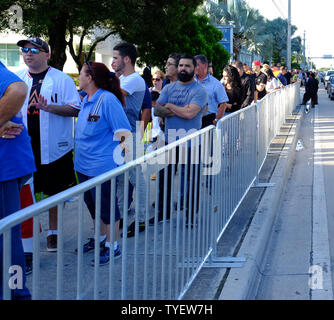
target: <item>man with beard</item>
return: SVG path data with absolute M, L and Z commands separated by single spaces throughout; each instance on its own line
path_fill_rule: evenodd
M 163 88 L 154 111 L 156 116 L 165 117 L 165 138 L 167 143 L 171 143 L 201 129 L 202 121 L 202 117 L 208 101 L 208 96 L 204 87 L 195 81 L 194 77 L 195 73 L 196 61 L 193 56 L 187 55 L 181 55 L 178 66 L 178 81 L 174 82 Z M 163 220 L 164 184 L 164 173 L 162 169 L 159 173 L 160 192 L 159 197 L 159 208 L 158 221 Z M 171 187 L 172 166 L 170 163 L 165 170 L 168 170 L 167 199 L 167 209 L 166 214 L 168 220 L 170 217 L 170 205 L 171 193 L 175 189 Z M 193 166 L 193 175 L 199 169 L 199 165 L 193 164 L 187 166 L 189 180 L 191 166 Z M 188 181 L 184 182 L 184 174 L 185 166 L 183 165 L 181 171 L 179 181 L 187 184 L 185 189 L 188 189 Z M 192 198 L 192 207 L 194 211 L 195 186 L 192 187 L 193 191 L 188 200 Z M 188 158 L 190 163 L 190 145 L 188 143 Z M 179 159 L 178 149 L 177 148 L 176 159 L 177 164 Z M 188 210 L 190 203 L 186 203 L 186 208 L 188 214 Z M 154 224 L 154 218 L 152 218 L 149 224 Z M 197 194 L 199 191 L 199 186 L 197 186 Z M 181 187 L 181 193 L 185 190 Z

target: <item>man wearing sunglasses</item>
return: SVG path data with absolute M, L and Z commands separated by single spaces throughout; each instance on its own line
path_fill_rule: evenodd
M 24 40 L 20 40 L 17 44 L 21 49 L 24 61 L 28 69 L 21 70 L 16 73 L 28 86 L 28 94 L 22 108 L 23 120 L 28 129 L 31 140 L 37 170 L 34 174 L 34 189 L 35 193 L 42 192 L 49 196 L 56 194 L 75 184 L 75 180 L 72 151 L 73 147 L 73 117 L 77 116 L 79 112 L 80 98 L 72 78 L 61 71 L 49 66 L 50 52 L 49 47 L 46 42 L 39 38 L 29 38 Z M 47 250 L 53 252 L 57 251 L 57 206 L 49 210 L 49 230 L 47 238 Z

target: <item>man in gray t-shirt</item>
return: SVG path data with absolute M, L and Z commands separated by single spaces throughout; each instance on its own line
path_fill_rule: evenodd
M 164 87 L 157 102 L 160 106 L 155 107 L 155 115 L 157 116 L 166 117 L 165 124 L 166 140 L 169 143 L 174 141 L 200 129 L 202 117 L 208 101 L 208 97 L 205 88 L 194 80 L 194 70 L 196 61 L 190 56 L 185 56 L 187 58 L 181 58 L 178 67 L 178 76 L 179 80 Z M 174 132 L 180 132 L 181 136 L 176 136 Z
M 141 131 L 137 129 L 137 122 L 148 117 L 150 117 L 151 109 L 142 109 L 142 106 L 146 87 L 144 79 L 135 71 L 135 64 L 137 57 L 137 51 L 135 45 L 124 42 L 115 46 L 113 50 L 113 56 L 112 67 L 116 73 L 122 74 L 120 77 L 120 83 L 121 89 L 125 98 L 125 111 L 131 126 L 133 142 L 132 149 L 133 153 L 128 153 L 127 155 L 128 161 L 143 155 L 144 148 L 141 145 Z M 134 168 L 129 171 L 129 181 L 139 194 L 138 218 L 139 220 L 139 231 L 141 232 L 145 230 L 145 198 L 146 183 L 142 172 L 140 169 L 139 177 L 139 181 L 136 180 L 136 169 Z M 117 192 L 118 204 L 122 216 L 124 201 L 124 175 L 120 175 L 118 178 Z M 133 221 L 128 225 L 127 237 L 133 237 L 135 233 L 135 221 Z
M 155 109 L 155 116 L 165 117 L 165 127 L 166 141 L 169 143 L 184 137 L 196 131 L 201 129 L 203 114 L 208 102 L 208 96 L 204 87 L 195 81 L 194 76 L 196 64 L 196 60 L 191 56 L 187 55 L 182 55 L 179 61 L 178 68 L 178 81 L 170 84 L 164 87 L 157 102 L 159 104 Z M 163 196 L 164 176 L 163 169 L 159 173 L 160 192 L 159 197 L 159 212 L 158 219 L 160 222 L 163 218 Z M 171 188 L 171 175 L 172 169 L 170 164 L 166 169 L 168 172 L 167 197 L 167 218 L 170 218 L 170 204 L 171 192 L 173 192 L 173 188 Z M 194 166 L 192 171 L 194 175 L 199 168 L 198 164 L 184 166 L 179 175 L 179 179 L 184 180 L 183 175 L 184 170 L 188 169 L 188 179 L 189 179 L 191 166 Z M 195 211 L 195 187 L 193 187 L 193 192 L 189 196 L 186 206 L 186 212 L 192 200 L 192 209 Z M 190 159 L 190 148 L 188 148 L 188 159 Z M 149 221 L 152 225 L 154 222 L 154 217 Z M 199 184 L 197 187 L 197 194 L 199 191 Z M 186 190 L 189 184 L 186 181 Z M 178 154 L 176 160 L 178 163 Z M 196 197 L 198 201 L 198 193 Z

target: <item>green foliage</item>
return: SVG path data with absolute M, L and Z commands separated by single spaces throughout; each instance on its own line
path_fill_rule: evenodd
M 266 30 L 266 34 L 272 39 L 273 45 L 273 63 L 283 63 L 286 59 L 287 52 L 288 26 L 288 20 L 280 18 L 275 19 L 267 22 Z M 291 40 L 291 46 L 292 52 L 300 53 L 302 50 L 301 37 L 296 37 Z M 293 25 L 291 27 L 291 36 L 297 31 L 297 27 Z
M 238 1 L 229 6 L 221 1 L 219 4 L 211 3 L 207 6 L 204 6 L 201 11 L 209 17 L 212 24 L 219 24 L 234 25 L 233 34 L 234 32 L 234 59 L 237 60 L 242 47 L 250 48 L 253 52 L 259 45 L 259 43 L 263 43 L 265 39 L 263 37 L 265 25 L 264 18 L 260 15 L 259 11 L 252 8 L 244 1 Z
M 227 24 L 234 25 L 234 59 L 237 61 L 241 47 L 245 47 L 251 52 L 261 55 L 265 61 L 269 61 L 272 59 L 276 63 L 285 61 L 287 52 L 287 32 L 288 22 L 280 17 L 271 21 L 264 18 L 259 11 L 251 7 L 244 1 L 233 2 L 230 6 L 221 1 L 219 4 L 211 3 L 202 7 L 199 11 L 209 17 L 212 24 Z M 292 39 L 292 51 L 300 54 L 302 50 L 301 39 L 299 36 Z M 294 25 L 291 29 L 293 35 L 297 29 Z
M 57 68 L 62 69 L 66 59 L 65 51 L 67 46 L 80 71 L 83 60 L 82 54 L 83 48 L 83 39 L 91 36 L 92 44 L 87 58 L 90 58 L 98 42 L 102 41 L 112 34 L 119 33 L 122 39 L 137 44 L 140 50 L 142 63 L 154 63 L 161 65 L 167 54 L 173 51 L 183 51 L 187 48 L 192 46 L 193 36 L 199 41 L 199 48 L 206 47 L 206 36 L 197 34 L 190 23 L 183 29 L 183 25 L 191 19 L 197 7 L 204 0 L 124 0 L 120 1 L 112 0 L 93 0 L 89 1 L 79 0 L 16 0 L 16 4 L 22 7 L 24 14 L 24 23 L 22 31 L 26 35 L 32 35 L 44 37 L 49 42 L 51 49 L 51 57 L 50 64 Z M 10 0 L 1 0 L 0 27 L 8 27 L 8 15 L 5 10 L 15 2 Z M 74 35 L 80 35 L 80 44 L 77 52 L 73 42 Z M 184 43 L 182 43 L 179 36 L 185 30 L 192 31 L 192 34 L 186 33 L 183 38 Z M 98 27 L 102 35 L 96 36 L 92 33 Z
M 213 61 L 214 70 L 222 70 L 223 66 L 227 64 L 229 59 L 229 53 L 218 43 L 222 38 L 222 33 L 215 27 L 209 24 L 208 19 L 204 16 L 198 16 L 193 14 L 183 23 L 181 30 L 173 35 L 173 42 L 163 38 L 154 40 L 149 38 L 146 42 L 137 45 L 140 53 L 140 58 L 139 63 L 144 63 L 156 66 L 163 70 L 164 66 L 169 54 L 174 52 L 192 54 L 190 55 L 205 54 L 209 60 Z M 121 37 L 130 42 L 134 40 L 129 34 L 125 34 Z M 131 35 L 135 37 L 135 33 Z
M 300 64 L 296 62 L 292 62 L 291 64 L 291 68 L 293 69 L 297 69 L 300 70 L 301 68 Z
M 127 7 L 127 13 L 134 19 L 120 19 L 117 25 L 115 22 L 115 29 L 125 41 L 137 44 L 140 56 L 139 65 L 148 64 L 164 69 L 163 68 L 169 54 L 175 52 L 195 55 L 201 53 L 207 55 L 208 59 L 212 60 L 215 68 L 219 69 L 226 64 L 229 58 L 228 52 L 217 43 L 222 39 L 222 34 L 214 26 L 210 25 L 206 17 L 194 14 L 196 7 L 203 1 L 193 0 L 162 0 L 158 1 L 151 1 L 149 6 L 144 6 L 145 1 L 141 1 L 143 6 L 136 6 L 131 12 L 131 8 Z M 132 27 L 140 24 L 140 28 Z M 124 9 L 126 5 L 120 4 Z

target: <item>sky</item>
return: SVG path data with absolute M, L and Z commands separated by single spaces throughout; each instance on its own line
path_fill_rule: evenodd
M 305 30 L 306 34 L 306 55 L 309 57 L 321 57 L 324 55 L 334 55 L 334 48 L 333 33 L 334 29 L 332 29 L 334 1 L 332 0 L 318 0 L 314 1 L 310 0 L 291 0 L 291 14 L 292 24 L 299 28 L 293 36 L 299 36 L 303 39 Z M 259 10 L 260 14 L 269 19 L 272 20 L 278 17 L 282 17 L 282 15 L 276 7 L 274 1 L 285 15 L 284 18 L 288 19 L 288 0 L 247 0 L 248 4 L 252 7 Z M 311 60 L 314 62 L 317 68 L 326 67 L 334 67 L 334 60 L 316 59 Z

